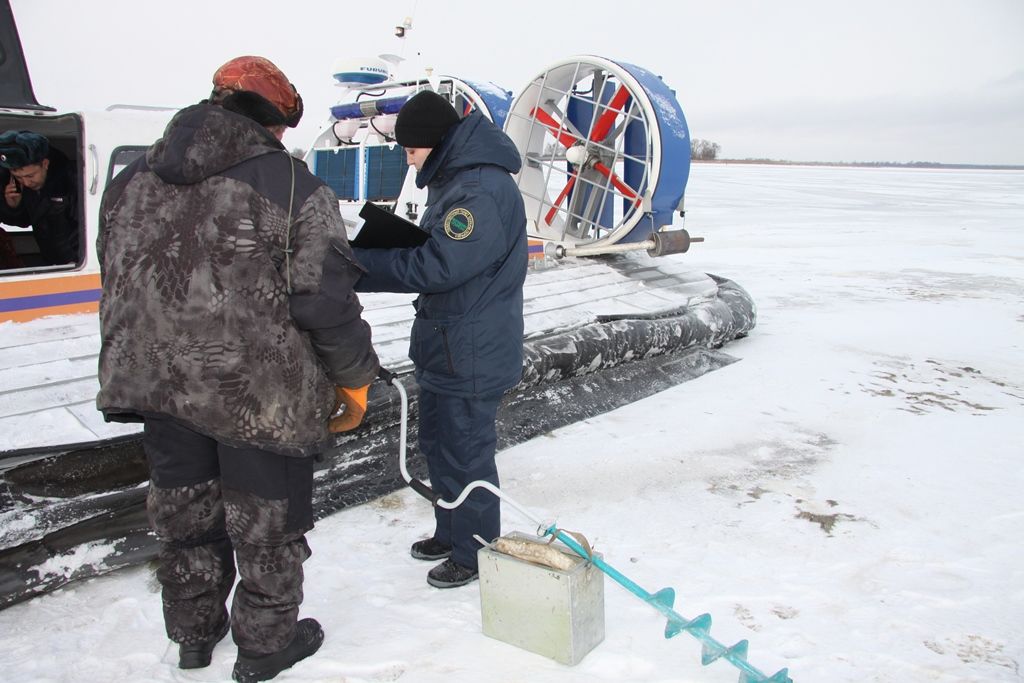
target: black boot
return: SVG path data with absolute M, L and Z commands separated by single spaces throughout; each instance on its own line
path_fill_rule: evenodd
M 296 623 L 295 634 L 290 644 L 281 650 L 268 654 L 261 654 L 240 648 L 232 673 L 232 678 L 240 683 L 249 683 L 270 680 L 299 661 L 312 655 L 320 648 L 325 636 L 320 625 L 315 619 L 307 618 Z
M 230 619 L 226 617 L 222 624 L 208 640 L 193 644 L 180 644 L 179 649 L 179 669 L 194 669 L 209 666 L 215 646 L 223 639 L 230 629 Z
M 416 559 L 431 561 L 445 559 L 451 556 L 452 549 L 451 545 L 445 544 L 433 537 L 427 539 L 418 541 L 412 544 L 410 551 L 411 556 Z
M 451 588 L 461 586 L 470 583 L 478 578 L 478 570 L 461 565 L 450 559 L 428 571 L 427 583 L 438 588 Z

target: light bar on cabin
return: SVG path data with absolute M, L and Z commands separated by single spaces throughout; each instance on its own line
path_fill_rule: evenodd
M 409 96 L 388 97 L 338 105 L 331 107 L 331 114 L 338 120 L 372 117 L 387 114 L 396 114 L 407 100 Z

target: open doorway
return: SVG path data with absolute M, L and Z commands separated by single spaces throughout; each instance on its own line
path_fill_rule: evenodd
M 84 204 L 84 172 L 82 149 L 82 121 L 76 114 L 40 117 L 0 113 L 0 134 L 10 131 L 26 131 L 46 139 L 46 159 L 14 159 L 0 166 L 0 186 L 5 189 L 0 207 L 0 276 L 50 271 L 72 270 L 80 267 L 85 261 L 86 231 Z M 20 168 L 21 161 L 38 162 Z

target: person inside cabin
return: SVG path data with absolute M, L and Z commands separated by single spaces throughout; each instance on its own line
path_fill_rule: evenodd
M 162 138 L 112 180 L 102 197 L 97 248 L 102 277 L 98 407 L 109 421 L 144 421 L 143 445 L 151 475 L 146 509 L 161 546 L 159 570 L 166 633 L 178 646 L 180 669 L 208 667 L 215 646 L 230 631 L 238 648 L 232 676 L 242 682 L 267 680 L 319 650 L 325 634 L 315 618 L 298 619 L 304 581 L 302 564 L 311 554 L 304 534 L 312 528 L 314 456 L 334 444 L 330 433 L 355 429 L 365 413 L 367 388 L 379 373 L 379 363 L 353 286 L 362 271 L 352 256 L 334 193 L 280 144 L 286 128 L 296 126 L 302 114 L 302 99 L 284 74 L 266 58 L 245 55 L 228 61 L 214 73 L 212 96 L 175 114 Z M 235 587 L 229 616 L 226 599 Z
M 455 500 L 467 484 L 480 479 L 498 485 L 496 462 L 496 414 L 503 393 L 521 380 L 523 356 L 523 290 L 528 260 L 525 211 L 522 196 L 511 174 L 519 171 L 522 161 L 513 141 L 478 110 L 462 120 L 447 99 L 426 89 L 411 97 L 398 112 L 395 130 L 397 142 L 405 148 L 407 164 L 416 168 L 416 186 L 428 188 L 428 202 L 420 226 L 429 232 L 429 238 L 421 247 L 402 249 L 352 249 L 357 259 L 367 270 L 355 286 L 358 292 L 419 292 L 409 348 L 419 387 L 418 446 L 426 458 L 431 489 L 449 503 Z M 434 506 L 435 528 L 431 537 L 413 543 L 410 552 L 415 559 L 442 562 L 428 571 L 427 582 L 438 589 L 462 586 L 478 578 L 476 535 L 489 542 L 501 534 L 499 498 L 479 487 L 455 510 Z
M 75 264 L 80 260 L 80 241 L 76 174 L 65 154 L 50 145 L 46 137 L 35 132 L 20 130 L 0 133 L 0 181 L 4 188 L 4 202 L 0 203 L 0 222 L 13 226 L 32 228 L 31 234 L 38 246 L 40 262 L 33 263 L 26 254 L 18 254 L 8 236 L 9 249 L 1 249 L 5 269 L 35 265 L 52 266 Z

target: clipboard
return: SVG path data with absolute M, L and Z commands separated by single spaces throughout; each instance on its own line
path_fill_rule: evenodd
M 350 241 L 351 247 L 369 249 L 408 248 L 422 246 L 429 238 L 429 233 L 412 223 L 370 202 L 366 202 L 360 211 L 359 216 L 364 219 L 364 223 L 355 238 Z

